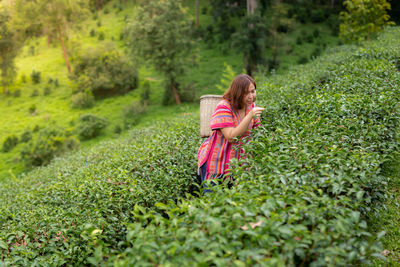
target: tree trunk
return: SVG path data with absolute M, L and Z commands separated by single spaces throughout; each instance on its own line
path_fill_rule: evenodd
M 335 0 L 331 0 L 331 8 L 333 9 L 334 8 L 334 4 Z
M 257 0 L 247 0 L 247 14 L 249 15 L 253 15 L 257 7 Z
M 171 85 L 170 83 L 172 89 L 175 100 L 177 105 L 180 105 L 181 103 L 180 97 L 178 93 L 178 91 L 176 87 L 176 85 L 174 81 L 171 81 Z
M 275 68 L 277 61 L 277 31 L 274 31 L 273 36 L 273 45 L 272 49 L 273 51 L 273 64 Z
M 196 28 L 200 27 L 199 26 L 199 0 L 196 0 L 195 8 L 196 12 Z
M 63 34 L 60 26 L 58 26 L 59 38 L 63 51 L 63 54 L 68 71 L 69 74 L 71 74 L 71 67 L 69 62 L 68 55 L 63 38 Z
M 96 3 L 98 13 L 102 8 L 102 0 L 97 0 Z

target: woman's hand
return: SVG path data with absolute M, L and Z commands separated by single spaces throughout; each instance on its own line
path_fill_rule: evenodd
M 238 136 L 242 136 L 248 129 L 248 127 L 254 116 L 255 117 L 259 117 L 264 109 L 265 108 L 258 107 L 254 107 L 244 118 L 237 127 L 231 127 L 221 128 L 221 131 L 224 136 L 229 142 L 233 142 L 233 138 L 237 137 Z
M 251 111 L 252 113 L 252 117 L 255 117 L 260 118 L 262 111 L 264 111 L 265 108 L 258 107 L 254 107 Z

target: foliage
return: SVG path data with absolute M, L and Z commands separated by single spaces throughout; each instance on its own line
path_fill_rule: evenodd
M 28 129 L 26 130 L 25 130 L 22 134 L 20 138 L 20 142 L 23 143 L 25 143 L 31 140 L 33 136 L 32 131 Z
M 227 1 L 225 0 L 216 0 L 210 2 L 211 8 L 211 15 L 212 15 L 216 33 L 220 42 L 223 42 L 231 40 L 231 36 L 237 29 L 235 21 L 236 20 L 245 16 L 246 12 L 246 6 L 244 1 L 239 1 L 239 2 L 232 0 Z
M 192 265 L 295 266 L 347 266 L 367 262 L 370 256 L 381 257 L 382 248 L 378 241 L 385 233 L 379 233 L 374 237 L 367 230 L 365 213 L 372 210 L 384 193 L 381 185 L 387 182 L 380 173 L 382 164 L 390 153 L 399 149 L 395 134 L 399 128 L 400 116 L 398 108 L 400 74 L 389 61 L 400 55 L 397 43 L 399 31 L 392 39 L 383 39 L 378 43 L 350 53 L 336 54 L 323 61 L 313 62 L 303 70 L 299 69 L 292 73 L 293 80 L 289 81 L 287 75 L 274 82 L 268 81 L 260 93 L 263 97 L 259 105 L 268 107 L 262 117 L 263 124 L 255 133 L 245 149 L 249 156 L 233 165 L 232 174 L 237 184 L 232 190 L 222 186 L 204 197 L 184 199 L 166 204 L 160 203 L 155 205 L 163 212 L 147 210 L 137 205 L 133 212 L 136 222 L 129 225 L 124 252 L 116 254 L 107 262 L 115 266 L 144 265 L 156 262 L 161 265 L 186 265 L 189 261 Z M 383 54 L 390 40 L 390 50 Z
M 242 20 L 241 28 L 238 32 L 233 35 L 232 41 L 232 45 L 238 49 L 239 51 L 243 53 L 244 65 L 247 74 L 252 75 L 256 69 L 256 65 L 264 63 L 265 59 L 263 55 L 266 43 L 267 35 L 267 31 L 266 22 L 264 18 L 259 15 L 251 15 Z
M 172 0 L 167 0 L 163 1 L 149 1 L 142 7 L 138 8 L 137 15 L 133 21 L 128 25 L 127 29 L 129 36 L 129 45 L 135 58 L 142 58 L 153 64 L 155 69 L 163 73 L 167 87 L 164 94 L 170 99 L 174 98 L 177 104 L 181 102 L 179 93 L 178 80 L 183 74 L 186 66 L 192 62 L 190 55 L 194 44 L 191 35 L 193 26 L 191 21 L 186 18 L 185 13 L 180 1 Z
M 120 53 L 112 43 L 107 43 L 95 48 L 91 48 L 78 54 L 74 59 L 75 67 L 70 79 L 75 81 L 79 91 L 89 90 L 95 97 L 108 96 L 122 94 L 126 93 L 136 88 L 138 83 L 138 75 L 136 66 L 131 62 L 127 61 L 125 57 Z M 83 93 L 78 96 L 83 98 Z M 90 93 L 86 95 L 89 97 Z
M 137 125 L 141 119 L 141 115 L 142 117 L 147 111 L 148 107 L 146 103 L 144 103 L 137 101 L 133 101 L 130 105 L 124 108 L 123 111 L 124 124 L 125 128 L 129 128 L 131 126 Z
M 3 143 L 2 148 L 2 152 L 8 152 L 12 150 L 18 143 L 18 137 L 13 134 L 6 137 L 4 142 Z
M 48 164 L 53 157 L 60 155 L 65 152 L 77 148 L 79 145 L 79 141 L 74 137 L 69 135 L 69 134 L 65 129 L 55 126 L 49 126 L 40 130 L 35 137 L 26 144 L 21 151 L 21 157 L 27 166 L 39 166 Z
M 0 61 L 1 83 L 3 87 L 3 93 L 7 93 L 9 85 L 15 80 L 16 72 L 14 60 L 18 54 L 20 49 L 21 45 L 18 39 L 16 38 L 16 34 L 9 24 L 10 18 L 8 11 L 1 6 L 0 9 Z
M 223 93 L 230 87 L 231 83 L 233 80 L 237 75 L 237 73 L 233 71 L 232 66 L 231 66 L 225 62 L 224 63 L 225 69 L 222 75 L 220 82 L 220 84 L 216 85 L 216 87 L 221 94 Z
M 32 70 L 31 74 L 30 77 L 31 75 L 31 79 L 33 83 L 33 84 L 37 84 L 41 82 L 41 73 L 40 71 Z
M 198 115 L 194 121 L 189 114 L 143 130 L 133 130 L 123 139 L 112 140 L 56 160 L 48 166 L 0 185 L 0 250 L 5 265 L 107 265 L 112 266 L 143 265 L 215 265 L 340 266 L 353 266 L 366 261 L 372 255 L 381 256 L 382 248 L 378 240 L 382 235 L 368 232 L 364 213 L 375 208 L 386 181 L 381 173 L 381 165 L 387 158 L 387 154 L 399 148 L 395 138 L 400 118 L 398 108 L 400 74 L 393 62 L 400 56 L 398 41 L 400 31 L 391 28 L 383 37 L 360 48 L 344 46 L 332 53 L 283 75 L 273 75 L 258 85 L 258 105 L 267 107 L 261 119 L 263 124 L 253 132 L 252 139 L 245 148 L 248 157 L 234 164 L 232 171 L 236 184 L 232 189 L 217 186 L 213 193 L 192 197 L 187 194 L 196 191 L 196 153 L 201 141 L 198 135 Z
M 71 98 L 72 107 L 81 109 L 88 108 L 92 107 L 94 105 L 95 101 L 93 95 L 92 96 L 91 92 L 79 92 L 74 95 Z
M 340 25 L 340 37 L 343 42 L 360 42 L 366 39 L 370 39 L 375 33 L 381 31 L 385 25 L 394 25 L 394 23 L 388 20 L 391 19 L 387 13 L 390 8 L 390 3 L 386 0 L 345 0 L 344 4 L 347 10 L 340 13 L 340 19 L 343 21 Z
M 49 86 L 45 86 L 43 89 L 43 95 L 46 96 L 50 95 L 51 93 L 51 88 Z
M 79 120 L 79 124 L 77 128 L 77 133 L 80 138 L 80 139 L 84 140 L 93 138 L 99 135 L 100 135 L 101 131 L 106 127 L 108 123 L 106 119 L 92 114 L 85 114 L 81 116 Z
M 176 199 L 192 189 L 192 183 L 197 179 L 192 167 L 197 163 L 193 156 L 199 144 L 198 129 L 194 120 L 186 117 L 171 123 L 158 124 L 148 129 L 131 131 L 126 140 L 120 140 L 104 142 L 95 149 L 87 149 L 64 158 L 58 158 L 46 168 L 37 169 L 17 181 L 18 185 L 9 183 L 0 186 L 0 222 L 5 226 L 0 229 L 0 250 L 3 255 L 2 262 L 7 265 L 45 265 L 51 263 L 55 265 L 88 265 L 94 261 L 88 258 L 100 256 L 94 251 L 95 245 L 117 247 L 119 242 L 124 240 L 126 232 L 125 224 L 132 221 L 131 211 L 135 204 L 151 207 L 156 203 Z
M 140 101 L 142 105 L 148 105 L 149 103 L 151 90 L 150 89 L 150 85 L 149 81 L 146 80 L 143 85 L 143 89 L 140 96 Z
M 65 62 L 69 73 L 71 73 L 71 66 L 70 66 L 68 53 L 65 44 L 65 40 L 68 36 L 68 30 L 71 26 L 80 22 L 88 13 L 88 4 L 86 0 L 77 0 L 73 1 L 67 0 L 55 0 L 51 1 L 43 0 L 34 1 L 24 0 L 15 0 L 14 7 L 16 16 L 18 23 L 22 28 L 23 32 L 27 32 L 30 36 L 38 34 L 38 32 L 46 36 L 50 39 L 59 40 L 62 49 Z M 29 28 L 40 29 L 29 34 L 28 29 L 31 29 Z

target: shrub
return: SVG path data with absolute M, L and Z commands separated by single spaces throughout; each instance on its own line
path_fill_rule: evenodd
M 93 48 L 77 56 L 75 63 L 75 67 L 73 72 L 71 78 L 76 84 L 78 88 L 88 88 L 95 97 L 103 97 L 127 93 L 137 87 L 138 79 L 137 68 L 130 62 L 118 51 L 113 43 L 106 43 L 101 46 L 93 49 Z
M 325 11 L 322 9 L 318 9 L 312 9 L 311 12 L 311 16 L 310 18 L 312 23 L 319 23 L 324 21 L 325 19 Z
M 80 139 L 85 140 L 93 138 L 99 135 L 104 128 L 106 128 L 107 124 L 107 120 L 104 118 L 91 114 L 85 114 L 80 117 L 79 122 L 77 129 L 77 133 Z
M 313 32 L 313 36 L 316 38 L 320 36 L 320 32 L 318 28 L 315 28 Z
M 31 97 L 35 97 L 39 95 L 39 93 L 38 89 L 34 89 L 31 94 Z
M 84 108 L 89 108 L 93 106 L 95 102 L 93 95 L 89 92 L 78 92 L 77 94 L 73 95 L 71 99 L 72 107 L 75 108 L 83 109 Z
M 32 104 L 29 108 L 29 112 L 30 114 L 34 114 L 36 112 L 37 108 L 35 104 Z
M 31 131 L 28 129 L 24 131 L 20 138 L 20 142 L 23 143 L 29 142 L 32 138 L 33 134 L 32 135 L 32 131 Z
M 136 125 L 140 122 L 141 116 L 147 112 L 147 106 L 146 104 L 142 104 L 138 101 L 133 101 L 130 105 L 124 108 L 123 111 L 124 124 L 125 128 L 128 128 L 132 126 Z
M 20 97 L 21 95 L 21 90 L 20 89 L 16 89 L 13 94 L 14 97 Z
M 202 6 L 201 13 L 203 14 L 207 14 L 207 8 L 205 5 L 203 8 Z
M 68 135 L 65 129 L 54 126 L 46 127 L 39 131 L 35 138 L 30 141 L 25 145 L 21 151 L 21 157 L 24 161 L 27 166 L 39 166 L 48 164 L 52 158 L 65 152 L 71 149 L 77 148 L 79 145 L 79 141 L 74 137 Z
M 104 40 L 105 38 L 105 36 L 104 31 L 99 31 L 98 40 Z
M 29 54 L 30 56 L 34 56 L 35 54 L 35 46 L 31 45 L 29 48 Z
M 90 36 L 93 37 L 97 34 L 96 33 L 94 29 L 91 29 L 90 32 Z
M 122 132 L 122 128 L 119 124 L 117 125 L 116 125 L 114 129 L 114 133 L 119 134 Z
M 59 84 L 57 77 L 54 81 L 54 85 L 56 88 L 60 85 Z
M 26 77 L 26 76 L 27 75 L 23 74 L 22 73 L 21 78 L 22 83 L 26 83 L 27 82 Z
M 140 101 L 142 105 L 145 104 L 145 105 L 149 104 L 150 96 L 150 85 L 149 81 L 146 80 L 143 85 L 143 88 L 140 97 Z
M 311 34 L 309 34 L 305 36 L 305 41 L 309 43 L 312 43 L 314 39 L 313 35 Z
M 306 64 L 309 60 L 310 59 L 306 56 L 302 55 L 298 60 L 297 63 L 300 64 Z
M 3 143 L 2 150 L 4 152 L 8 152 L 12 150 L 18 143 L 18 137 L 13 134 L 8 136 Z
M 100 27 L 101 27 L 102 24 L 100 20 L 97 22 L 97 26 Z
M 51 88 L 47 86 L 45 87 L 44 87 L 43 91 L 43 95 L 46 96 L 51 94 Z
M 313 58 L 317 57 L 321 55 L 321 48 L 317 47 L 315 47 L 311 55 L 312 59 Z
M 39 71 L 32 70 L 31 77 L 32 82 L 35 84 L 36 84 L 40 83 L 41 79 L 41 72 Z

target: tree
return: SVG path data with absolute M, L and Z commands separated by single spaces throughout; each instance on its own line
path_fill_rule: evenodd
M 156 70 L 164 74 L 166 82 L 166 90 L 165 95 L 167 98 L 165 102 L 170 98 L 171 94 L 175 99 L 176 104 L 180 104 L 181 100 L 179 92 L 179 87 L 178 78 L 184 74 L 184 66 L 190 63 L 190 54 L 193 47 L 193 42 L 191 36 L 193 25 L 185 16 L 185 11 L 182 7 L 180 0 L 159 0 L 155 1 L 149 1 L 138 9 L 134 20 L 128 25 L 127 30 L 129 37 L 129 43 L 132 53 L 136 60 L 141 59 L 153 64 Z
M 8 87 L 13 81 L 16 75 L 16 71 L 14 61 L 20 50 L 21 46 L 20 40 L 18 40 L 17 35 L 11 28 L 9 23 L 10 21 L 10 16 L 7 10 L 0 7 L 0 63 L 1 79 L 1 83 L 3 87 L 3 92 L 5 95 L 8 91 Z
M 360 42 L 366 39 L 370 39 L 372 35 L 381 30 L 383 26 L 395 24 L 389 20 L 390 18 L 387 12 L 391 7 L 387 0 L 347 0 L 343 2 L 347 10 L 340 13 L 340 19 L 343 21 L 340 25 L 340 37 L 343 42 Z
M 88 91 L 96 97 L 103 97 L 127 93 L 128 92 L 137 88 L 138 80 L 137 71 L 137 67 L 126 59 L 126 57 L 118 51 L 117 47 L 111 42 L 107 42 L 94 48 L 92 47 L 83 52 L 79 52 L 74 58 L 74 69 L 70 78 L 77 83 L 76 84 L 80 91 L 84 92 Z
M 68 35 L 68 29 L 73 25 L 77 23 L 84 18 L 84 16 L 88 11 L 88 2 L 85 0 L 54 0 L 50 1 L 46 0 L 38 0 L 34 1 L 30 0 L 15 0 L 14 7 L 15 5 L 18 20 L 22 22 L 18 25 L 26 25 L 27 28 L 32 27 L 36 29 L 33 25 L 40 25 L 41 34 L 47 35 L 50 39 L 57 39 L 60 43 L 63 52 L 63 56 L 69 73 L 71 73 L 71 67 L 65 41 Z
M 282 37 L 279 31 L 279 27 L 283 26 L 287 28 L 291 27 L 293 20 L 287 17 L 288 11 L 286 7 L 281 3 L 281 0 L 274 0 L 272 5 L 268 13 L 269 23 L 269 27 L 268 31 L 271 36 L 272 44 L 272 59 L 270 63 L 270 68 L 274 68 L 278 66 L 278 55 L 279 49 L 282 45 Z
M 199 26 L 199 0 L 196 0 L 195 5 L 196 22 L 196 28 L 200 27 Z
M 251 76 L 256 69 L 257 65 L 265 62 L 264 54 L 267 38 L 267 27 L 266 20 L 261 16 L 257 14 L 253 14 L 255 15 L 250 15 L 243 19 L 240 30 L 237 33 L 233 34 L 232 41 L 232 46 L 236 48 L 243 53 L 244 67 L 246 69 L 246 73 Z

